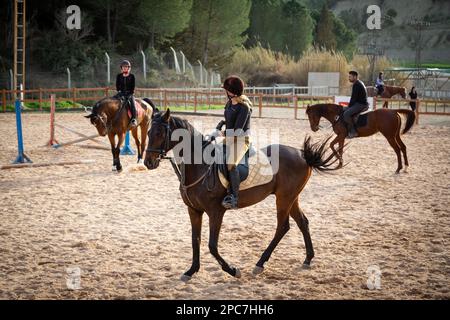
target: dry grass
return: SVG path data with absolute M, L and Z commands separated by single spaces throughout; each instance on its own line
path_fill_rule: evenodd
M 249 85 L 262 86 L 273 85 L 273 83 L 294 83 L 300 86 L 306 86 L 308 81 L 308 72 L 340 72 L 340 86 L 347 86 L 347 73 L 352 69 L 357 70 L 361 75 L 362 81 L 370 81 L 370 65 L 367 56 L 355 55 L 351 62 L 340 52 L 336 52 L 313 48 L 305 52 L 300 59 L 296 60 L 288 55 L 270 50 L 257 45 L 256 47 L 248 49 L 244 48 L 238 49 L 231 61 L 222 72 L 226 75 L 233 74 L 237 74 L 244 78 Z M 377 60 L 375 67 L 376 72 L 392 66 L 392 62 L 385 57 L 382 57 Z

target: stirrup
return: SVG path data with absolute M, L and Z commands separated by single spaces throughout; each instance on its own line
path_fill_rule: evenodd
M 232 194 L 228 194 L 230 195 L 225 196 L 222 202 L 222 206 L 226 209 L 236 209 L 237 207 L 238 199 Z
M 358 137 L 358 133 L 355 131 L 352 131 L 348 132 L 347 138 L 351 139 L 354 138 Z
M 130 126 L 135 127 L 137 127 L 138 124 L 136 119 L 134 118 L 133 117 L 130 121 Z

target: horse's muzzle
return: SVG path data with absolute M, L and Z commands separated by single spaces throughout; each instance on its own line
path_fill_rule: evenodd
M 159 165 L 160 160 L 158 159 L 145 159 L 144 164 L 147 168 L 147 169 L 151 170 L 156 169 Z

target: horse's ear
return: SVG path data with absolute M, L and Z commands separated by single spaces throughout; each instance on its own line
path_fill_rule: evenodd
M 166 112 L 163 114 L 162 118 L 164 122 L 168 122 L 170 118 L 170 109 L 168 108 Z

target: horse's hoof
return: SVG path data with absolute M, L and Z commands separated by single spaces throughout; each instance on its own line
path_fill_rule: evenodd
M 404 173 L 408 173 L 409 166 L 405 166 L 404 171 Z
M 241 273 L 239 269 L 237 268 L 232 268 L 234 269 L 234 273 L 235 273 L 234 277 L 239 278 L 241 278 Z
M 257 275 L 262 273 L 264 271 L 264 267 L 256 266 L 255 265 L 255 269 L 254 267 L 252 274 L 253 272 L 253 275 Z
M 182 281 L 186 283 L 192 279 L 192 277 L 187 275 L 183 274 L 180 279 Z
M 302 265 L 302 269 L 308 270 L 311 269 L 311 264 L 306 262 L 305 261 Z
M 113 172 L 117 171 L 117 169 L 113 164 L 112 169 Z
M 137 164 L 139 164 L 143 163 L 143 160 L 142 159 L 138 159 Z
M 120 173 L 123 171 L 122 167 L 118 168 L 117 167 L 117 172 Z

